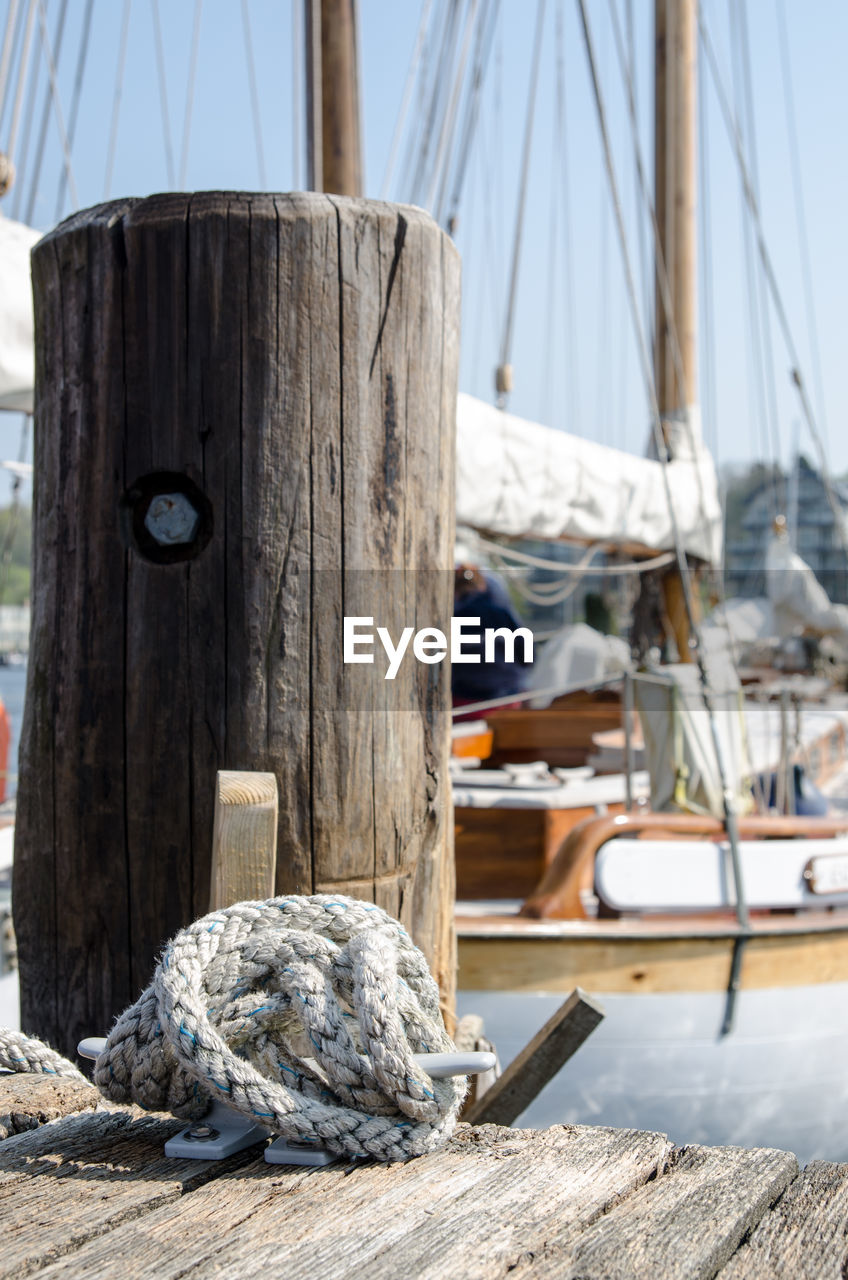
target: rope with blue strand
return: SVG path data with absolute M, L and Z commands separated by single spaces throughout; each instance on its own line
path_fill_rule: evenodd
M 177 934 L 167 945 L 149 986 L 116 1022 L 95 1065 L 94 1082 L 107 1099 L 198 1120 L 215 1098 L 287 1139 L 318 1143 L 337 1154 L 367 1156 L 384 1161 L 408 1159 L 443 1146 L 453 1132 L 467 1087 L 465 1077 L 431 1079 L 412 1055 L 453 1050 L 439 1010 L 439 992 L 423 957 L 400 924 L 379 907 L 342 896 L 313 895 L 241 903 L 209 914 Z M 53 1059 L 48 1067 L 14 1066 L 14 1056 L 33 1062 L 36 1055 L 18 1049 L 3 1055 L 0 1032 L 0 1061 L 16 1070 L 58 1070 Z

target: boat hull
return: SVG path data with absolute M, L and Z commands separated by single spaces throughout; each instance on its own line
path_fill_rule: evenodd
M 735 938 L 730 929 L 705 925 L 701 936 L 674 937 L 657 924 L 653 936 L 628 936 L 620 922 L 573 925 L 535 927 L 536 936 L 484 936 L 476 920 L 477 937 L 465 936 L 461 925 L 458 1013 L 479 1013 L 504 1065 L 511 1061 L 577 985 L 599 999 L 607 1015 L 601 1025 L 516 1122 L 521 1127 L 542 1127 L 557 1123 L 598 1124 L 663 1131 L 677 1143 L 779 1147 L 794 1151 L 800 1160 L 848 1161 L 848 952 L 848 931 L 833 929 L 755 937 L 742 946 L 739 991 L 728 995 Z

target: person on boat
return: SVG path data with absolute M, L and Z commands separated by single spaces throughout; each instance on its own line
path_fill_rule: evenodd
M 464 649 L 469 654 L 480 653 L 481 663 L 453 664 L 452 669 L 452 694 L 454 707 L 505 697 L 522 692 L 526 684 L 526 674 L 533 663 L 520 639 L 515 645 L 512 660 L 507 660 L 505 641 L 500 637 L 495 640 L 494 660 L 487 662 L 483 659 L 482 643 L 465 642 Z M 514 612 L 504 586 L 496 577 L 468 564 L 459 564 L 455 572 L 454 617 L 480 618 L 479 626 L 481 634 L 487 629 L 506 628 L 514 631 L 521 625 Z

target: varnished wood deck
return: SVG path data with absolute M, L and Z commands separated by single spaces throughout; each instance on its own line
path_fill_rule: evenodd
M 463 1126 L 445 1151 L 402 1165 L 292 1171 L 263 1163 L 258 1147 L 219 1163 L 165 1160 L 161 1145 L 180 1126 L 174 1119 L 116 1110 L 74 1114 L 0 1142 L 1 1274 L 10 1276 L 187 1277 L 343 1278 L 491 1280 L 495 1277 L 630 1278 L 720 1277 L 724 1280 L 768 1280 L 841 1277 L 848 1250 L 844 1228 L 848 1207 L 848 1165 L 815 1164 L 800 1173 L 794 1157 L 781 1151 L 672 1146 L 662 1135 L 604 1128 L 559 1127 L 539 1132 Z M 94 1091 L 0 1076 L 0 1132 L 92 1102 Z

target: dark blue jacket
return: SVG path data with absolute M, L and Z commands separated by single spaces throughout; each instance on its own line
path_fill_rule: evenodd
M 495 660 L 489 663 L 482 661 L 478 664 L 452 664 L 452 693 L 455 698 L 482 700 L 507 696 L 521 691 L 524 687 L 524 672 L 532 663 L 525 659 L 525 645 L 522 638 L 516 640 L 514 648 L 515 662 L 506 662 L 504 640 L 497 637 L 495 644 Z M 483 656 L 482 634 L 486 629 L 505 628 L 514 630 L 521 626 L 511 609 L 506 591 L 496 580 L 487 579 L 487 589 L 462 596 L 454 601 L 454 617 L 478 617 L 480 621 L 481 643 L 476 644 L 464 639 L 463 651 L 468 654 L 478 653 Z

